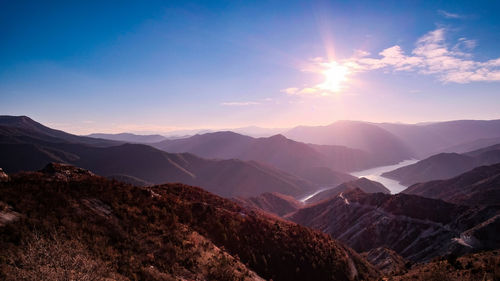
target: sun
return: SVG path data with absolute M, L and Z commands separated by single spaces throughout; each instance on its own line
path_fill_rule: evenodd
M 337 63 L 337 62 L 333 61 L 325 64 L 325 69 L 321 72 L 325 78 L 324 82 L 318 85 L 318 87 L 324 90 L 332 92 L 339 92 L 342 88 L 342 84 L 347 81 L 347 77 L 349 73 L 349 69 L 346 67 Z

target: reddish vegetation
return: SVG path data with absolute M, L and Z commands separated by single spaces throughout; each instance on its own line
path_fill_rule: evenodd
M 266 279 L 281 280 L 337 280 L 372 279 L 377 277 L 377 271 L 352 250 L 333 240 L 329 236 L 292 223 L 285 222 L 246 211 L 234 203 L 197 188 L 179 184 L 171 184 L 144 188 L 136 187 L 95 176 L 83 170 L 66 166 L 53 165 L 41 173 L 25 173 L 12 176 L 8 182 L 0 183 L 0 199 L 9 209 L 19 214 L 19 219 L 0 227 L 0 262 L 2 278 L 12 280 L 19 276 L 33 276 L 41 272 L 54 278 L 66 274 L 74 274 L 72 278 L 91 273 L 103 278 L 154 280 L 170 280 L 174 278 L 220 280 L 240 280 L 256 278 L 249 269 Z M 57 247 L 69 247 L 70 251 L 52 261 L 48 261 L 47 268 L 55 268 L 56 272 L 34 266 L 34 259 L 41 251 L 50 254 L 60 253 Z M 86 266 L 73 262 L 74 256 Z M 223 250 L 217 252 L 214 245 Z M 56 246 L 46 247 L 57 242 Z M 211 257 L 204 260 L 199 257 Z
M 245 207 L 258 210 L 262 210 L 269 213 L 278 215 L 279 216 L 283 216 L 287 214 L 297 210 L 302 207 L 302 203 L 294 199 L 293 197 L 284 195 L 279 193 L 265 193 L 259 196 L 248 198 L 236 198 L 232 200 Z
M 385 280 L 398 281 L 414 280 L 421 281 L 435 281 L 454 280 L 458 281 L 467 280 L 476 280 L 493 281 L 500 280 L 500 251 L 489 251 L 484 253 L 469 254 L 458 258 L 452 255 L 435 259 L 428 263 L 415 265 L 405 273 L 400 275 L 394 275 L 383 279 Z
M 387 275 L 393 275 L 405 273 L 410 265 L 410 263 L 394 251 L 386 247 L 379 247 L 363 253 L 361 254 L 365 258 L 384 274 Z

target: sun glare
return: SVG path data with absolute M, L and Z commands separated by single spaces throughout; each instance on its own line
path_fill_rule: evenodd
M 348 68 L 339 64 L 336 62 L 331 62 L 326 65 L 326 69 L 322 73 L 325 77 L 324 82 L 317 86 L 322 89 L 327 91 L 336 92 L 340 91 L 342 87 L 343 82 L 347 81 L 347 76 L 349 72 Z

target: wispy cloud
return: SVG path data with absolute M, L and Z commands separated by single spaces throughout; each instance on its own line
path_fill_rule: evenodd
M 300 89 L 295 87 L 291 87 L 289 88 L 283 89 L 279 92 L 287 93 L 285 94 L 293 95 L 297 94 L 300 90 Z
M 358 72 L 383 68 L 391 69 L 395 71 L 416 71 L 422 74 L 435 75 L 441 82 L 467 83 L 477 81 L 500 81 L 500 58 L 490 60 L 482 62 L 470 59 L 473 55 L 469 52 L 477 45 L 475 41 L 464 38 L 460 38 L 453 48 L 449 49 L 445 39 L 446 29 L 440 28 L 426 34 L 417 40 L 415 47 L 410 55 L 405 55 L 401 47 L 397 45 L 386 49 L 379 53 L 380 58 L 371 58 L 349 59 L 345 63 Z
M 261 102 L 249 101 L 244 101 L 242 102 L 222 102 L 221 105 L 226 106 L 244 106 L 259 105 L 260 103 Z
M 464 16 L 454 13 L 449 12 L 442 10 L 438 10 L 438 13 L 442 16 L 449 19 L 457 19 L 464 18 Z
M 436 77 L 440 81 L 444 83 L 467 83 L 479 81 L 500 81 L 500 58 L 483 61 L 474 60 L 471 52 L 477 45 L 476 41 L 462 37 L 453 43 L 446 42 L 445 37 L 447 30 L 444 28 L 439 28 L 426 34 L 417 40 L 414 49 L 407 55 L 399 45 L 395 45 L 385 49 L 378 53 L 378 56 L 372 56 L 366 51 L 359 50 L 350 58 L 338 61 L 336 63 L 348 69 L 350 75 L 357 73 L 383 69 L 387 71 L 400 72 L 415 72 L 424 75 L 431 75 Z M 326 94 L 317 87 L 311 88 L 288 88 L 281 91 L 293 95 L 303 95 L 307 94 L 322 95 Z M 314 69 L 319 69 L 325 64 L 324 60 L 316 58 L 311 62 L 314 64 L 303 71 L 314 71 Z

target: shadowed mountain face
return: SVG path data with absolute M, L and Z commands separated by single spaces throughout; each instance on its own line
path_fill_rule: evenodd
M 500 138 L 500 120 L 455 120 L 457 121 L 440 122 L 425 124 L 398 124 L 388 123 L 376 124 L 380 127 L 385 129 L 402 140 L 415 152 L 417 156 L 422 158 L 434 154 L 441 152 L 452 152 L 461 153 L 494 144 L 500 141 L 493 141 Z
M 451 153 L 441 153 L 430 157 L 411 165 L 405 166 L 381 175 L 385 177 L 397 180 L 402 184 L 407 186 L 418 183 L 434 180 L 451 178 L 479 166 L 500 163 L 500 144 L 484 148 L 463 154 Z
M 144 144 L 159 142 L 167 139 L 166 137 L 159 135 L 138 135 L 129 133 L 109 134 L 97 133 L 93 133 L 95 134 L 91 134 L 87 137 L 119 141 L 123 142 L 134 143 L 146 143 Z
M 252 160 L 268 164 L 282 170 L 305 178 L 317 184 L 334 186 L 345 181 L 355 178 L 345 173 L 335 171 L 331 167 L 341 168 L 346 171 L 354 167 L 353 160 L 343 162 L 345 158 L 359 159 L 361 161 L 368 158 L 364 152 L 346 147 L 332 147 L 332 154 L 326 155 L 306 144 L 290 140 L 281 135 L 277 135 L 266 138 L 254 138 L 230 132 L 218 132 L 199 135 L 183 139 L 168 140 L 152 145 L 162 150 L 173 153 L 188 152 L 207 158 Z M 335 156 L 344 156 L 338 158 Z
M 9 137 L 22 137 L 26 132 L 30 132 L 28 136 L 38 140 L 58 142 L 76 142 L 89 145 L 105 147 L 120 144 L 119 142 L 108 140 L 77 136 L 58 130 L 54 130 L 34 121 L 30 118 L 25 116 L 0 116 L 0 132 L 2 137 L 2 141 Z
M 102 280 L 106 279 L 119 280 L 261 280 L 373 280 L 379 277 L 377 271 L 355 252 L 324 234 L 292 223 L 257 214 L 246 210 L 234 203 L 198 188 L 179 184 L 168 184 L 143 188 L 104 179 L 85 170 L 66 165 L 52 164 L 42 171 L 11 175 L 9 181 L 0 183 L 0 275 L 3 280 L 35 279 L 52 280 Z
M 487 206 L 469 207 L 456 205 L 439 200 L 404 194 L 391 195 L 379 193 L 368 194 L 356 189 L 341 193 L 335 197 L 317 204 L 303 208 L 288 216 L 291 220 L 303 225 L 318 229 L 345 243 L 359 252 L 369 251 L 382 246 L 389 247 L 405 258 L 415 261 L 426 261 L 434 257 L 450 253 L 461 254 L 465 252 L 486 249 L 496 249 L 500 247 L 500 240 L 495 237 L 499 224 L 500 206 Z
M 413 185 L 402 192 L 406 194 L 412 194 L 430 198 L 441 199 L 448 202 L 465 205 L 500 205 L 500 164 L 479 167 L 451 179 L 445 180 L 432 181 Z
M 396 136 L 374 124 L 354 121 L 339 121 L 327 126 L 308 127 L 304 126 L 293 128 L 284 134 L 289 138 L 298 141 L 321 145 L 341 145 L 369 152 L 378 166 L 394 164 L 406 159 L 410 159 L 414 156 L 413 152 L 399 139 Z
M 305 203 L 310 204 L 316 203 L 339 195 L 339 194 L 348 190 L 359 189 L 366 193 L 375 193 L 382 192 L 380 193 L 390 194 L 390 190 L 389 190 L 383 185 L 381 183 L 364 178 L 359 178 L 359 179 L 343 183 L 336 187 L 328 190 L 323 191 L 319 193 L 305 201 Z
M 109 176 L 121 175 L 133 177 L 142 181 L 151 183 L 180 182 L 200 186 L 219 195 L 228 197 L 241 196 L 255 196 L 265 192 L 278 192 L 293 196 L 299 196 L 312 191 L 317 187 L 308 181 L 286 173 L 275 168 L 254 162 L 247 162 L 239 160 L 208 160 L 189 154 L 175 154 L 167 153 L 146 145 L 138 144 L 122 144 L 111 141 L 104 141 L 105 144 L 114 146 L 103 147 L 101 140 L 75 136 L 59 131 L 52 130 L 22 116 L 17 122 L 23 125 L 11 127 L 5 126 L 0 127 L 0 166 L 9 173 L 25 170 L 35 170 L 39 169 L 49 162 L 60 162 L 69 163 L 95 171 L 98 175 Z M 96 141 L 99 146 L 93 146 Z

